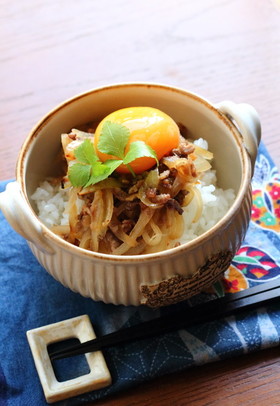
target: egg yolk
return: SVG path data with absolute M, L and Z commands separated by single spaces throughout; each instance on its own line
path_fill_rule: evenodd
M 158 160 L 169 153 L 172 149 L 177 147 L 179 143 L 180 132 L 178 126 L 173 119 L 163 112 L 157 109 L 149 107 L 132 107 L 118 110 L 105 117 L 99 124 L 96 130 L 94 138 L 95 148 L 100 160 L 103 162 L 110 159 L 118 159 L 118 157 L 102 153 L 98 149 L 98 143 L 104 122 L 108 121 L 120 124 L 127 127 L 130 131 L 130 137 L 125 150 L 125 154 L 129 150 L 129 146 L 132 142 L 139 141 L 143 141 L 153 149 L 156 153 Z M 151 168 L 155 165 L 155 159 L 148 157 L 142 157 L 136 159 L 129 164 L 135 173 L 140 173 Z M 119 173 L 129 173 L 129 169 L 123 163 L 115 170 Z

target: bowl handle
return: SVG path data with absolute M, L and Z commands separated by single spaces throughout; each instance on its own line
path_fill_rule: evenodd
M 40 224 L 34 216 L 31 209 L 23 197 L 19 183 L 16 181 L 8 183 L 4 192 L 0 193 L 0 208 L 7 220 L 16 232 L 29 241 L 33 243 L 41 250 L 52 255 L 54 251 L 50 245 L 49 245 L 44 237 L 42 228 Z
M 216 106 L 220 112 L 224 113 L 230 120 L 239 130 L 243 138 L 245 146 L 250 156 L 252 165 L 252 174 L 254 168 L 261 136 L 261 126 L 259 116 L 254 107 L 249 104 L 243 103 L 239 104 L 229 101 L 223 101 L 223 102 L 216 104 Z

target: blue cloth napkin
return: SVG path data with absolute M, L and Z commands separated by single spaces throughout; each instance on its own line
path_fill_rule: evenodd
M 0 366 L 0 405 L 24 405 L 35 406 L 47 404 L 45 400 L 26 337 L 25 331 L 84 314 L 88 314 L 97 335 L 105 334 L 115 330 L 157 317 L 162 314 L 189 306 L 188 301 L 159 310 L 153 310 L 142 306 L 138 307 L 115 306 L 92 301 L 77 294 L 64 287 L 50 276 L 39 264 L 32 254 L 24 239 L 15 233 L 0 212 L 0 295 L 1 299 L 0 308 L 1 321 L 0 336 L 1 349 Z M 268 308 L 262 308 L 233 317 L 166 334 L 162 336 L 104 350 L 103 353 L 112 376 L 113 382 L 111 386 L 56 403 L 64 406 L 80 405 L 100 399 L 124 389 L 159 376 L 210 362 L 221 360 L 265 348 L 278 345 L 280 334 L 280 300 L 279 303 Z M 261 145 L 256 165 L 253 181 L 253 196 L 254 200 L 251 223 L 244 242 L 225 275 L 215 288 L 220 294 L 237 291 L 280 277 L 280 176 L 265 148 Z M 57 367 L 57 375 L 66 380 L 88 372 L 82 356 L 75 363 L 65 359 Z M 191 299 L 192 303 L 209 299 L 208 294 L 201 294 Z M 4 190 L 6 182 L 1 182 L 0 191 Z

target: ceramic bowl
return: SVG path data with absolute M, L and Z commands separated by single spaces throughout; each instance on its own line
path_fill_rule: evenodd
M 187 299 L 214 283 L 227 268 L 241 244 L 249 224 L 251 209 L 251 179 L 260 139 L 260 124 L 258 116 L 254 108 L 247 104 L 237 104 L 227 101 L 215 105 L 195 94 L 178 88 L 156 84 L 136 83 L 132 84 L 120 84 L 94 89 L 66 101 L 47 114 L 31 131 L 22 147 L 18 159 L 16 181 L 8 184 L 6 191 L 0 194 L 0 206 L 7 219 L 15 230 L 26 238 L 33 253 L 45 269 L 56 279 L 70 289 L 94 300 L 113 304 L 136 305 L 144 304 L 153 307 L 165 306 Z M 212 228 L 199 237 L 190 242 L 166 251 L 146 255 L 126 256 L 107 255 L 85 250 L 68 243 L 50 231 L 38 218 L 30 197 L 40 182 L 45 178 L 56 174 L 55 157 L 60 149 L 60 134 L 93 120 L 100 120 L 111 112 L 120 108 L 139 105 L 155 107 L 167 113 L 177 122 L 181 123 L 187 127 L 191 138 L 203 138 L 208 141 L 210 150 L 214 153 L 214 167 L 217 171 L 219 186 L 226 189 L 233 188 L 236 194 L 236 199 L 227 214 Z

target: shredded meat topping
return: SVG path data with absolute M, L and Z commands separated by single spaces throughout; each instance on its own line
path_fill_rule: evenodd
M 141 208 L 140 210 L 140 208 L 139 201 L 131 201 L 133 202 L 127 201 L 129 202 L 125 202 L 123 209 L 119 217 L 121 221 L 122 220 L 127 219 L 131 219 L 135 220 L 139 216 Z
M 123 230 L 126 234 L 129 234 L 132 229 L 133 229 L 135 225 L 135 221 L 134 221 L 130 219 L 126 219 L 122 221 L 121 226 Z
M 109 230 L 108 230 L 104 238 L 105 241 L 104 241 L 109 247 L 111 251 L 111 252 L 118 247 L 121 243 L 117 237 Z
M 128 195 L 124 190 L 120 189 L 117 189 L 117 188 L 113 190 L 113 193 L 116 198 L 121 201 L 125 201 L 127 199 Z
M 177 170 L 173 168 L 172 169 L 168 169 L 163 163 L 159 168 L 159 183 L 158 188 L 162 190 L 171 189 L 174 181 L 177 175 Z
M 175 198 L 178 202 L 180 205 L 181 206 L 182 206 L 184 201 L 185 197 L 189 192 L 184 190 L 181 190 L 176 196 Z
M 146 191 L 146 195 L 149 200 L 153 203 L 158 204 L 164 204 L 171 198 L 170 194 L 163 193 L 157 194 L 157 189 L 155 188 L 148 188 Z
M 139 180 L 129 189 L 128 193 L 130 194 L 137 193 L 144 182 L 144 180 L 142 179 L 140 180 Z
M 162 170 L 164 171 L 159 174 L 159 179 L 162 181 L 167 178 L 168 178 L 170 174 L 170 170 L 168 169 L 164 170 Z
M 180 140 L 180 142 L 177 148 L 176 148 L 172 150 L 172 154 L 176 155 L 180 157 L 186 157 L 190 154 L 194 152 L 194 146 L 190 143 L 183 137 L 181 135 Z
M 76 140 L 77 135 L 74 133 L 69 133 L 68 136 L 70 139 L 75 140 Z
M 166 203 L 166 207 L 168 207 L 168 208 L 176 210 L 180 215 L 183 213 L 183 210 L 180 205 L 178 201 L 174 199 L 169 199 Z

